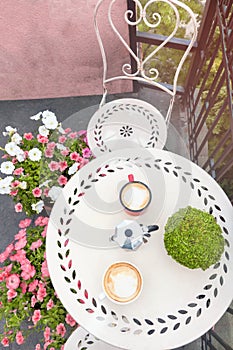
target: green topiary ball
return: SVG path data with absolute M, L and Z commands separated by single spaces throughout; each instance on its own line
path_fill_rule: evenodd
M 219 261 L 224 250 L 224 240 L 221 228 L 216 222 L 214 217 L 210 214 L 201 210 L 189 206 L 184 208 L 173 214 L 168 220 L 165 227 L 164 243 L 168 254 L 175 260 L 181 264 L 191 269 L 202 268 L 200 269 L 205 270 L 212 265 Z

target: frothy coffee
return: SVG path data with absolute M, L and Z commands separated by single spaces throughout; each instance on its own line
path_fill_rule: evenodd
M 151 198 L 151 194 L 150 191 L 146 185 L 140 182 L 129 182 L 123 187 L 121 192 L 120 194 L 120 198 L 123 205 L 126 209 L 133 211 L 140 211 L 146 208 L 150 202 Z
M 137 268 L 130 264 L 126 262 L 119 262 L 110 266 L 106 272 L 104 278 L 103 283 L 104 289 L 109 298 L 117 302 L 125 303 L 133 300 L 137 297 L 141 290 L 142 286 L 142 278 Z

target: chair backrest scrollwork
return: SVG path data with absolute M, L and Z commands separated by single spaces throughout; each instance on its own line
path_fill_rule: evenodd
M 125 10 L 124 19 L 128 26 L 134 26 L 136 27 L 143 22 L 150 29 L 158 28 L 161 23 L 161 14 L 158 12 L 151 13 L 151 5 L 160 3 L 164 3 L 170 6 L 173 11 L 175 20 L 174 27 L 169 35 L 144 58 L 141 58 L 139 54 L 134 52 L 126 41 L 119 32 L 113 21 L 114 4 L 120 0 L 109 0 L 108 11 L 108 21 L 113 31 L 118 38 L 120 43 L 124 46 L 133 60 L 135 60 L 136 71 L 132 71 L 131 63 L 127 62 L 121 68 L 123 74 L 116 76 L 108 77 L 108 66 L 106 54 L 102 39 L 101 38 L 97 17 L 99 9 L 105 0 L 99 0 L 95 8 L 94 19 L 96 33 L 101 52 L 103 63 L 103 97 L 100 105 L 105 103 L 107 92 L 107 84 L 118 79 L 127 79 L 145 82 L 148 84 L 158 88 L 169 94 L 171 98 L 169 107 L 167 112 L 166 119 L 167 124 L 169 123 L 172 109 L 177 89 L 177 83 L 180 71 L 197 38 L 197 23 L 195 15 L 189 7 L 181 1 L 177 0 L 150 0 L 143 6 L 140 0 L 130 0 L 135 3 L 136 17 L 133 10 Z M 192 34 L 188 44 L 177 66 L 173 79 L 172 90 L 159 81 L 159 71 L 157 68 L 153 67 L 146 69 L 150 61 L 154 59 L 159 51 L 173 38 L 174 38 L 181 22 L 179 8 L 185 10 L 189 15 L 192 28 Z M 166 66 L 166 62 L 164 62 L 164 66 Z

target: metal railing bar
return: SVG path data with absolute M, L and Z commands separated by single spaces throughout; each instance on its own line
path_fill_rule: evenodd
M 221 169 L 220 173 L 217 174 L 216 180 L 219 181 L 223 178 L 226 173 L 228 173 L 228 172 L 233 166 L 233 162 L 232 160 L 223 167 Z M 232 149 L 233 151 L 233 146 Z
M 224 341 L 215 331 L 211 329 L 210 331 L 209 331 L 214 338 L 223 346 L 225 350 L 233 350 L 233 348 Z
M 211 153 L 210 155 L 209 153 L 209 159 L 213 159 L 215 155 L 221 147 L 223 147 L 226 142 L 230 137 L 231 136 L 230 133 L 231 135 L 230 129 L 226 131 L 226 132 L 220 140 L 218 144 L 215 148 Z M 209 160 L 208 160 L 204 163 L 203 167 L 206 168 L 208 164 Z
M 136 41 L 138 42 L 145 43 L 158 46 L 163 42 L 164 42 L 167 37 L 163 35 L 145 32 L 137 31 L 136 34 Z M 190 44 L 190 40 L 181 38 L 177 38 L 175 37 L 170 39 L 170 41 L 163 47 L 166 47 L 174 49 L 181 50 L 185 51 L 189 45 Z M 191 52 L 197 48 L 197 43 L 194 43 L 193 48 L 192 46 Z
M 210 71 L 213 66 L 215 59 L 216 58 L 214 54 L 213 54 L 208 65 L 208 69 L 207 67 L 204 77 L 203 75 L 201 86 L 200 84 L 198 95 L 195 98 L 194 108 L 193 111 L 195 110 L 201 97 L 202 91 L 203 93 L 204 88 L 209 76 Z M 215 49 L 216 53 L 219 48 L 221 43 L 221 42 L 220 38 L 218 38 L 218 41 L 216 43 L 216 51 Z M 202 64 L 201 62 L 200 64 Z M 203 60 L 204 62 L 204 59 Z
M 218 123 L 221 118 L 222 114 L 226 108 L 228 104 L 228 98 L 226 97 L 223 104 L 218 112 L 218 113 L 215 120 L 212 124 L 201 143 L 198 148 L 196 156 L 198 157 L 203 148 L 207 142 L 211 137 L 212 136 L 212 132 Z
M 201 131 L 202 128 L 208 116 L 209 112 L 213 106 L 217 96 L 222 86 L 225 79 L 224 69 L 223 64 L 221 64 L 217 72 L 213 82 L 208 92 L 207 96 L 205 100 L 208 101 L 208 106 L 206 109 L 206 104 L 204 103 L 199 114 L 198 122 L 196 124 L 193 129 L 194 137 L 197 137 Z M 217 80 L 219 79 L 220 77 L 220 79 L 217 84 Z
M 212 41 L 214 34 L 216 30 L 217 24 L 217 19 L 215 18 L 210 30 L 209 33 L 208 37 L 206 39 L 206 48 L 209 47 Z M 201 50 L 198 59 L 194 65 L 196 66 L 196 69 L 201 69 L 203 66 L 206 60 L 205 50 Z M 195 72 L 194 73 L 194 77 L 195 77 L 192 82 L 192 86 L 196 86 L 198 85 L 198 81 L 197 81 L 200 77 L 200 75 Z M 221 41 L 219 37 L 218 40 L 217 45 L 220 46 L 220 43 Z M 213 60 L 214 56 L 214 54 L 212 57 Z
M 225 160 L 232 151 L 233 149 L 233 145 L 231 144 L 230 144 L 225 148 L 224 148 L 222 153 L 220 157 L 216 160 L 214 164 L 215 165 L 215 169 L 217 172 L 218 165 L 224 162 Z M 228 164 L 232 164 L 233 166 L 233 159 L 231 159 L 231 160 L 226 163 Z M 221 174 L 221 170 L 220 172 L 217 173 L 220 174 Z

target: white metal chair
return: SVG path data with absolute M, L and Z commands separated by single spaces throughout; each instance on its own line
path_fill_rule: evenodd
M 69 338 L 65 344 L 65 346 L 64 350 L 80 350 L 84 349 L 89 350 L 122 350 L 122 348 L 116 347 L 108 344 L 96 338 L 84 329 L 82 327 L 78 327 L 72 334 Z
M 111 28 L 119 40 L 119 44 L 123 45 L 129 54 L 129 60 L 132 59 L 136 62 L 136 71 L 133 72 L 130 61 L 125 63 L 121 68 L 122 74 L 115 76 L 108 76 L 109 72 L 106 51 L 104 47 L 99 27 L 98 16 L 101 6 L 107 0 L 99 0 L 95 8 L 94 18 L 96 35 L 99 44 L 103 62 L 103 96 L 99 108 L 90 121 L 88 127 L 88 140 L 92 150 L 95 155 L 100 155 L 104 152 L 114 150 L 118 148 L 132 147 L 136 144 L 144 147 L 161 148 L 165 145 L 167 134 L 167 127 L 169 124 L 177 90 L 177 81 L 184 62 L 196 40 L 197 34 L 197 24 L 195 15 L 189 7 L 181 1 L 177 0 L 148 0 L 143 8 L 140 0 L 132 0 L 135 4 L 136 14 L 136 18 L 132 10 L 125 10 L 124 19 L 128 26 L 137 26 L 143 22 L 150 30 L 159 27 L 162 18 L 160 13 L 156 12 L 152 14 L 153 24 L 148 19 L 148 14 L 151 13 L 151 5 L 158 3 L 164 3 L 170 6 L 174 13 L 175 19 L 175 23 L 174 28 L 170 34 L 160 45 L 156 46 L 150 54 L 144 58 L 140 58 L 140 52 L 136 53 L 131 49 L 128 42 L 119 32 L 119 30 L 113 21 L 114 5 L 123 0 L 108 0 L 108 21 Z M 189 15 L 193 32 L 189 43 L 180 60 L 173 78 L 172 89 L 169 88 L 159 81 L 159 71 L 155 68 L 148 68 L 148 64 L 153 60 L 155 60 L 158 53 L 171 39 L 175 37 L 181 21 L 180 18 L 179 8 L 186 11 Z M 106 99 L 108 92 L 107 87 L 110 83 L 121 79 L 126 80 L 137 81 L 145 83 L 149 86 L 158 88 L 168 95 L 170 99 L 169 106 L 166 114 L 164 117 L 156 107 L 150 104 L 136 98 L 132 99 L 125 98 L 106 103 Z M 166 69 L 166 62 L 164 62 L 164 69 Z

